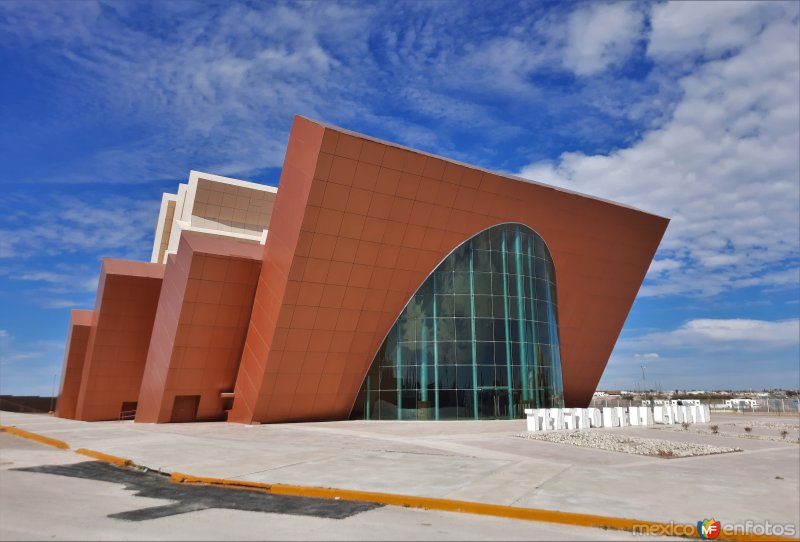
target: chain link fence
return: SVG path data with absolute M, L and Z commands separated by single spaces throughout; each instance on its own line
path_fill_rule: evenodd
M 713 400 L 680 399 L 684 405 L 697 404 L 708 405 L 710 411 L 720 413 L 784 415 L 800 415 L 800 405 L 797 398 L 758 398 L 754 403 L 720 400 Z M 614 397 L 594 397 L 589 407 L 601 408 L 606 407 L 621 407 L 640 406 L 650 404 L 646 398 L 623 399 Z M 667 404 L 671 401 L 678 401 L 678 399 L 671 400 L 655 399 L 655 405 Z

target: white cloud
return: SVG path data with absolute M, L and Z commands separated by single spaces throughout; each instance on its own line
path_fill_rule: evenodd
M 12 39 L 24 36 L 41 40 L 61 40 L 69 42 L 85 42 L 91 40 L 92 36 L 89 30 L 101 14 L 101 5 L 94 1 L 84 1 L 68 5 L 61 2 L 56 3 L 17 1 L 11 0 L 4 3 L 6 8 L 3 13 L 6 25 L 16 30 L 6 35 L 8 39 Z
M 652 261 L 648 270 L 648 276 L 652 276 L 657 275 L 664 272 L 679 269 L 682 265 L 680 261 L 673 259 L 666 258 L 662 259 L 655 259 Z
M 11 278 L 25 281 L 42 282 L 54 285 L 58 288 L 69 283 L 71 291 L 92 292 L 96 291 L 98 278 L 95 276 L 87 278 L 85 266 L 79 266 L 70 273 L 46 271 L 26 271 L 17 276 L 11 276 Z
M 571 13 L 567 26 L 567 41 L 563 56 L 563 65 L 579 76 L 592 75 L 603 71 L 611 66 L 620 64 L 628 58 L 641 34 L 644 20 L 637 4 L 630 2 L 607 4 L 597 2 Z
M 657 353 L 648 353 L 638 354 L 638 353 L 634 355 L 635 358 L 646 359 L 659 359 L 661 356 Z
M 520 171 L 522 176 L 615 200 L 673 219 L 641 294 L 646 296 L 682 293 L 709 295 L 734 287 L 770 282 L 793 285 L 787 268 L 800 252 L 798 202 L 800 198 L 800 84 L 797 4 L 782 4 L 783 16 L 776 16 L 774 8 L 752 12 L 762 32 L 743 44 L 735 54 L 701 64 L 678 81 L 684 93 L 668 122 L 649 132 L 631 146 L 603 155 L 587 155 L 575 152 L 562 154 L 557 161 L 534 163 Z M 724 5 L 713 3 L 702 8 L 719 12 L 719 26 L 728 25 Z M 703 28 L 712 33 L 717 26 L 712 16 Z M 659 15 L 652 20 L 654 34 L 661 32 Z M 683 3 L 681 9 L 691 8 L 694 3 Z
M 48 309 L 63 309 L 67 308 L 71 309 L 76 308 L 80 308 L 86 306 L 85 302 L 77 301 L 69 299 L 48 299 L 42 301 L 42 307 Z
M 49 358 L 53 360 L 58 359 L 60 353 L 63 352 L 64 343 L 60 341 L 43 340 L 39 340 L 26 344 L 20 345 L 10 333 L 4 330 L 0 330 L 0 366 L 6 366 L 20 362 L 28 362 L 32 360 L 38 361 L 44 358 Z
M 22 344 L 17 342 L 11 334 L 4 330 L 0 330 L 0 394 L 14 394 L 19 395 L 36 394 L 48 397 L 53 392 L 57 393 L 57 377 L 60 373 L 64 350 L 64 341 L 40 340 Z
M 152 202 L 119 196 L 87 199 L 60 196 L 34 200 L 18 201 L 20 207 L 31 207 L 34 202 L 36 211 L 20 213 L 16 219 L 6 220 L 7 224 L 22 224 L 16 227 L 0 227 L 0 238 L 5 240 L 0 247 L 0 258 L 21 258 L 33 256 L 48 256 L 83 251 L 105 256 L 112 252 L 122 255 L 141 256 L 151 242 L 159 207 Z M 74 283 L 73 277 L 60 272 L 25 270 L 18 275 L 21 280 L 57 283 L 66 279 Z M 92 289 L 84 274 L 80 284 L 81 289 Z
M 651 348 L 656 350 L 675 349 L 691 349 L 697 352 L 727 350 L 736 351 L 740 350 L 759 351 L 796 347 L 800 344 L 800 320 L 796 319 L 773 321 L 746 319 L 693 319 L 673 331 L 648 333 L 636 338 L 621 340 L 618 347 L 621 351 Z
M 80 119 L 64 114 L 40 119 L 37 134 L 75 132 L 83 125 L 134 125 L 126 141 L 90 145 L 68 163 L 29 168 L 19 182 L 137 182 L 180 177 L 191 168 L 244 177 L 282 164 L 291 114 L 304 115 L 486 165 L 508 141 L 537 131 L 517 109 L 539 109 L 555 119 L 540 119 L 550 129 L 597 140 L 614 134 L 614 126 L 591 125 L 591 118 L 609 116 L 647 118 L 659 108 L 630 105 L 651 91 L 650 84 L 631 80 L 595 85 L 586 77 L 576 87 L 552 89 L 537 80 L 563 68 L 586 75 L 625 62 L 641 32 L 642 16 L 633 4 L 599 4 L 580 8 L 576 14 L 524 5 L 517 11 L 455 2 L 404 3 L 389 12 L 368 4 L 355 6 L 332 3 L 260 4 L 256 6 L 232 3 L 202 8 L 186 3 L 167 3 L 150 15 L 145 7 L 122 3 L 82 4 L 84 14 L 77 16 L 69 4 L 41 2 L 32 10 L 26 4 L 0 2 L 0 31 L 16 48 L 41 47 L 44 53 L 35 57 L 53 70 L 50 82 L 70 112 L 81 111 Z M 464 149 L 477 132 L 485 141 Z M 158 23 L 139 25 L 148 15 Z M 115 172 L 111 180 L 97 172 Z M 0 239 L 0 255 L 9 253 Z
M 771 286 L 775 287 L 788 286 L 792 286 L 797 287 L 800 283 L 800 268 L 790 268 L 785 270 L 767 273 L 760 276 L 743 278 L 735 281 L 736 287 L 761 286 Z
M 748 44 L 761 31 L 762 17 L 758 12 L 781 11 L 781 7 L 771 6 L 769 2 L 729 1 L 715 1 L 669 2 L 654 6 L 652 12 L 652 28 L 647 54 L 658 59 L 680 60 L 697 55 L 713 57 Z

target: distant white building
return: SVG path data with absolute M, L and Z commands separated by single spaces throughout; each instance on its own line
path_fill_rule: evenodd
M 732 399 L 727 399 L 724 403 L 726 407 L 733 408 L 739 408 L 743 407 L 748 408 L 752 408 L 757 407 L 758 403 L 755 399 L 741 398 L 734 398 Z
M 593 393 L 593 398 L 616 398 L 620 397 L 620 391 L 597 391 Z
M 682 406 L 699 405 L 701 404 L 700 400 L 696 399 L 675 399 L 671 400 L 663 399 L 654 399 L 652 402 L 653 406 L 676 405 L 684 405 Z M 642 405 L 651 406 L 651 400 L 646 399 L 642 401 Z

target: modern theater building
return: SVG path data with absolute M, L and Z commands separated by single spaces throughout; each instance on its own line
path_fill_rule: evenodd
M 134 419 L 138 422 L 227 421 L 247 423 L 356 419 L 430 420 L 523 417 L 523 408 L 588 405 L 669 220 L 629 207 L 449 160 L 296 116 L 278 188 L 196 172 L 173 194 L 163 195 L 150 262 L 104 259 L 93 311 L 72 310 L 57 415 L 82 420 Z

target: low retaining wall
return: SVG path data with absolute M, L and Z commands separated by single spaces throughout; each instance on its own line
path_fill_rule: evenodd
M 526 409 L 528 431 L 568 430 L 607 427 L 646 426 L 656 424 L 705 423 L 710 421 L 710 412 L 707 405 L 663 405 L 665 406 L 646 407 L 562 408 L 540 409 Z

